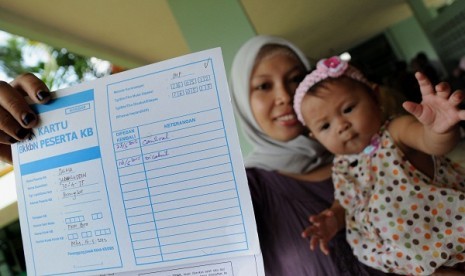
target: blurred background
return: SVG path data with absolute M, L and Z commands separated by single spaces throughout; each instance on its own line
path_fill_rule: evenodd
M 25 72 L 33 72 L 47 83 L 54 90 L 81 82 L 200 50 L 216 47 L 222 48 L 226 68 L 228 72 L 235 53 L 244 41 L 257 34 L 277 35 L 290 40 L 300 47 L 313 62 L 323 57 L 348 53 L 352 62 L 362 69 L 373 81 L 390 86 L 404 93 L 405 84 L 399 84 L 399 80 L 426 65 L 437 80 L 448 80 L 457 88 L 463 87 L 465 68 L 460 68 L 459 61 L 465 54 L 465 1 L 443 0 L 285 0 L 101 0 L 97 1 L 85 0 L 76 1 L 66 0 L 0 0 L 0 80 L 9 81 L 19 74 Z M 14 178 L 11 166 L 2 163 L 0 170 L 0 275 L 17 275 L 26 274 L 18 218 Z M 244 156 L 250 151 L 250 147 L 239 132 Z

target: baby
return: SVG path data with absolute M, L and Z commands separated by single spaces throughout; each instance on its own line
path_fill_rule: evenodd
M 356 256 L 366 264 L 389 273 L 430 275 L 441 266 L 452 266 L 465 261 L 465 171 L 443 156 L 454 148 L 460 138 L 458 123 L 465 118 L 465 111 L 458 108 L 465 95 L 460 91 L 451 92 L 447 83 L 441 83 L 434 88 L 428 79 L 421 73 L 416 74 L 422 95 L 422 103 L 406 102 L 402 106 L 411 114 L 384 120 L 377 95 L 378 87 L 370 82 L 355 68 L 335 56 L 319 62 L 316 69 L 303 80 L 297 89 L 294 100 L 294 108 L 300 121 L 310 129 L 310 137 L 316 139 L 335 155 L 333 173 L 336 200 L 331 208 L 309 219 L 313 224 L 302 233 L 303 237 L 311 237 L 310 245 L 313 250 L 319 243 L 322 251 L 328 253 L 327 243 L 345 224 L 348 240 Z

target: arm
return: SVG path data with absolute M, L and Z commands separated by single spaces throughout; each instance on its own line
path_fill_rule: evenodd
M 32 74 L 23 74 L 10 83 L 0 81 L 0 160 L 10 163 L 12 162 L 11 149 L 10 145 L 27 138 L 32 134 L 32 128 L 36 126 L 38 122 L 38 117 L 29 106 L 24 97 L 28 96 L 36 103 L 45 103 L 49 101 L 50 97 L 50 92 L 44 83 Z
M 313 251 L 319 242 L 320 249 L 325 255 L 329 255 L 329 250 L 328 243 L 339 231 L 345 227 L 345 212 L 344 208 L 340 205 L 339 201 L 335 200 L 330 208 L 325 210 L 317 215 L 310 216 L 309 221 L 313 224 L 308 227 L 302 232 L 302 238 L 310 238 L 310 249 Z
M 409 148 L 418 150 L 431 155 L 444 155 L 453 149 L 457 143 L 460 137 L 458 122 L 465 119 L 465 110 L 460 110 L 458 106 L 464 98 L 464 93 L 459 90 L 451 93 L 450 86 L 446 83 L 441 83 L 433 87 L 430 81 L 421 73 L 417 72 L 415 75 L 418 81 L 422 95 L 422 102 L 419 104 L 412 102 L 404 102 L 403 107 L 414 116 L 404 116 L 394 120 L 390 130 L 394 139 L 404 150 Z

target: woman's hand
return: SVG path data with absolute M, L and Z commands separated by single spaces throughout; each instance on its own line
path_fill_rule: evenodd
M 33 102 L 43 104 L 50 100 L 50 92 L 46 85 L 39 79 L 31 73 L 27 73 L 21 75 L 10 83 L 0 81 L 0 160 L 5 162 L 12 163 L 11 149 L 10 145 L 17 142 L 30 137 L 32 133 L 31 129 L 38 124 L 38 116 L 32 110 L 26 101 L 25 96 L 29 96 Z

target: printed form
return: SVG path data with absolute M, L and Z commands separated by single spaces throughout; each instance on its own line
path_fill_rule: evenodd
M 216 48 L 153 64 L 57 91 L 52 102 L 46 105 L 33 105 L 41 120 L 32 139 L 13 145 L 13 152 L 21 227 L 27 264 L 27 275 L 99 275 L 113 273 L 124 275 L 181 276 L 264 275 L 252 206 L 240 150 L 221 51 Z

